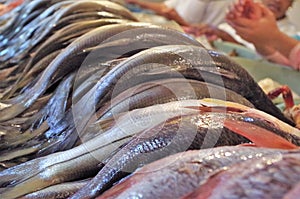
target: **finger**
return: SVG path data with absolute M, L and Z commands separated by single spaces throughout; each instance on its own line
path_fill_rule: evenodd
M 252 20 L 247 18 L 239 17 L 240 18 L 236 18 L 232 20 L 229 20 L 226 22 L 233 26 L 247 27 L 251 28 L 255 26 L 255 21 Z
M 262 4 L 257 4 L 260 6 L 263 16 L 267 17 L 268 18 L 275 18 L 275 16 L 273 12 L 265 6 Z
M 229 6 L 228 7 L 227 13 L 225 17 L 231 19 L 233 19 L 237 17 L 241 16 L 241 13 L 236 9 L 234 4 L 233 4 Z

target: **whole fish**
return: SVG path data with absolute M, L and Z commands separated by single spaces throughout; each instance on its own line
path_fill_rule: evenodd
M 30 22 L 27 26 L 30 26 L 30 29 L 24 27 L 24 31 L 19 33 L 21 36 L 16 35 L 15 39 L 11 41 L 15 44 L 11 46 L 9 45 L 6 49 L 6 55 L 2 57 L 4 60 L 14 57 L 11 61 L 16 63 L 26 56 L 30 50 L 34 47 L 48 35 L 53 29 L 60 19 L 64 17 L 69 15 L 74 12 L 91 11 L 101 11 L 116 12 L 130 20 L 137 21 L 129 11 L 125 8 L 115 3 L 107 1 L 98 1 L 94 0 L 92 1 L 80 1 L 69 3 L 69 1 L 63 1 L 54 5 L 50 7 L 51 11 L 55 11 L 57 7 L 61 8 L 54 13 L 50 16 L 42 17 L 43 14 L 33 21 L 34 26 L 33 28 Z M 65 4 L 65 7 L 61 7 L 60 3 L 61 4 Z M 36 20 L 39 20 L 42 19 L 38 24 Z M 46 25 L 39 25 L 44 24 Z
M 72 107 L 72 111 L 76 116 L 74 117 L 77 130 L 79 134 L 81 130 L 85 126 L 86 122 L 93 113 L 93 110 L 77 121 L 77 115 L 80 116 L 77 112 L 78 109 L 86 108 L 87 107 L 86 103 L 94 103 L 93 99 L 83 100 L 82 96 L 86 98 L 89 94 L 94 95 L 90 92 L 95 84 L 92 82 L 97 82 L 97 77 L 98 75 L 98 80 L 105 81 L 106 75 L 110 70 L 103 70 L 103 65 L 98 63 L 105 63 L 109 60 L 114 60 L 126 57 L 139 51 L 150 48 L 154 46 L 159 46 L 167 44 L 182 44 L 202 46 L 201 44 L 192 38 L 180 32 L 163 28 L 151 27 L 147 27 L 145 28 L 140 28 L 132 29 L 129 31 L 124 31 L 107 39 L 97 47 L 85 50 L 85 53 L 90 52 L 83 63 L 81 65 L 75 83 L 73 101 L 74 106 Z M 86 71 L 91 71 L 91 67 L 95 72 L 92 76 L 96 78 L 95 80 L 81 83 L 82 82 L 81 77 L 87 73 Z M 108 64 L 108 69 L 112 69 L 115 65 L 114 63 L 112 64 Z M 80 85 L 80 95 L 78 92 L 76 85 Z M 99 75 L 98 67 L 101 70 Z M 102 69 L 103 73 L 101 74 Z M 87 96 L 83 95 L 87 94 Z
M 97 128 L 93 128 L 98 135 L 89 141 L 85 142 L 78 146 L 63 152 L 56 153 L 32 160 L 0 172 L 0 196 L 7 198 L 15 198 L 38 190 L 49 186 L 90 176 L 96 173 L 99 169 L 99 163 L 103 160 L 108 157 L 109 154 L 128 141 L 133 135 L 150 128 L 172 117 L 190 113 L 194 113 L 199 112 L 194 109 L 184 108 L 184 106 L 191 106 L 196 107 L 201 105 L 199 101 L 174 102 L 163 105 L 165 106 L 160 105 L 132 111 L 128 114 L 122 115 L 116 120 L 113 126 L 104 132 L 101 126 L 101 122 L 97 124 Z
M 129 23 L 127 24 L 109 25 L 97 28 L 80 37 L 73 42 L 61 53 L 52 61 L 43 73 L 41 77 L 37 83 L 29 90 L 23 94 L 11 99 L 12 104 L 8 107 L 0 110 L 0 121 L 5 121 L 14 117 L 21 113 L 25 110 L 35 102 L 39 96 L 43 94 L 47 88 L 51 79 L 55 73 L 60 67 L 64 62 L 70 62 L 70 57 L 71 57 L 78 52 L 88 47 L 95 45 L 113 35 L 126 30 L 148 26 L 150 26 L 149 24 L 139 23 Z M 76 59 L 76 57 L 73 58 Z
M 264 158 L 247 161 L 236 164 L 224 169 L 208 178 L 206 182 L 201 184 L 198 189 L 184 198 L 203 198 L 242 198 L 242 197 L 251 199 L 258 198 L 264 199 L 271 198 L 283 198 L 287 192 L 289 192 L 300 180 L 299 171 L 300 173 L 300 158 L 299 151 L 293 154 L 271 155 Z
M 246 117 L 237 110 L 230 110 L 225 111 L 221 109 L 219 113 L 217 110 L 204 111 L 199 114 L 184 115 L 180 117 L 172 118 L 161 124 L 147 131 L 144 131 L 134 138 L 119 151 L 112 155 L 108 160 L 104 162 L 105 166 L 100 171 L 90 182 L 70 198 L 93 198 L 102 193 L 123 177 L 140 167 L 151 162 L 175 153 L 181 152 L 190 149 L 208 148 L 227 145 L 235 145 L 249 142 L 250 141 L 241 135 L 246 135 L 231 127 L 231 121 L 236 128 L 246 132 L 246 134 L 252 134 L 256 131 L 268 135 L 277 134 L 286 138 L 287 140 L 283 139 L 284 145 L 287 144 L 287 149 L 296 149 L 300 144 L 300 137 L 294 136 L 278 129 L 274 129 L 272 125 L 265 121 L 254 117 Z M 294 145 L 287 141 L 291 138 Z M 280 136 L 279 140 L 283 140 Z
M 251 107 L 254 107 L 250 102 L 238 94 L 228 89 L 214 85 L 215 84 L 205 83 L 200 81 L 192 80 L 181 78 L 172 78 L 170 79 L 157 81 L 153 81 L 138 85 L 132 88 L 128 89 L 122 93 L 118 95 L 108 102 L 97 111 L 97 115 L 99 119 L 103 119 L 111 117 L 118 114 L 122 112 L 129 111 L 135 109 L 153 105 L 166 103 L 171 101 L 209 98 L 213 94 L 214 98 L 228 101 L 235 102 Z
M 197 189 L 200 183 L 204 181 L 209 175 L 224 167 L 230 167 L 234 164 L 248 160 L 252 161 L 253 160 L 270 156 L 268 155 L 278 156 L 289 153 L 289 151 L 264 148 L 233 146 L 226 146 L 224 147 L 218 147 L 210 149 L 194 150 L 175 154 L 146 165 L 135 172 L 125 180 L 115 185 L 110 189 L 102 194 L 96 199 L 109 199 L 113 198 L 117 199 L 127 199 L 141 196 L 145 199 L 149 198 L 166 198 L 164 199 L 180 198 Z
M 145 43 L 149 37 L 149 43 L 151 42 L 151 45 L 159 45 L 159 42 L 163 43 L 164 42 L 170 42 L 177 43 L 177 39 L 181 38 L 180 39 L 180 43 L 192 43 L 200 45 L 195 41 L 183 34 L 176 31 L 169 30 L 165 29 L 150 28 L 146 28 L 142 30 L 135 30 L 131 32 L 131 37 L 135 37 L 135 36 L 140 34 L 144 34 L 143 30 L 144 31 L 148 33 L 148 34 L 142 38 Z M 68 127 L 65 126 L 64 125 L 66 124 L 67 126 L 74 121 L 68 117 L 66 117 L 67 124 L 64 121 L 63 125 L 64 127 L 62 128 L 52 127 L 54 128 L 45 133 L 48 135 L 56 134 L 54 135 L 61 134 L 58 129 L 62 129 L 64 132 L 67 129 L 68 132 L 74 131 L 73 135 L 78 133 L 75 131 L 79 128 L 75 129 L 72 125 Z M 53 152 L 58 149 L 63 150 L 73 145 L 69 143 L 68 147 L 59 146 L 55 145 L 50 145 L 48 146 L 56 149 L 54 151 L 48 148 L 43 151 L 52 151 Z M 43 124 L 43 128 L 39 129 L 37 129 L 38 134 L 42 133 L 46 128 L 49 125 Z M 172 39 L 164 39 L 169 35 L 173 35 Z M 143 42 L 141 45 L 144 49 L 148 44 L 143 44 Z M 32 135 L 31 137 L 37 134 L 35 133 L 29 133 L 30 131 L 27 132 Z M 40 150 L 41 147 L 37 147 L 36 150 Z M 159 34 L 159 36 L 155 37 L 154 33 L 155 34 Z M 19 153 L 19 155 L 24 155 L 24 153 Z M 138 43 L 138 41 L 134 40 L 132 41 L 134 41 Z M 24 136 L 28 134 L 26 133 L 25 132 Z M 59 140 L 63 140 L 61 137 Z M 7 158 L 7 155 L 3 157 Z M 74 140 L 74 137 L 71 138 Z M 80 71 L 81 75 L 82 71 Z M 25 139 L 21 139 L 22 141 Z M 30 152 L 32 152 L 31 149 Z M 39 130 L 44 130 L 42 131 Z M 42 153 L 45 154 L 44 152 Z
M 266 95 L 246 70 L 226 56 L 214 51 L 208 50 L 202 47 L 182 45 L 171 45 L 152 48 L 138 53 L 121 63 L 113 69 L 101 80 L 95 86 L 82 100 L 83 102 L 90 101 L 92 104 L 85 103 L 86 107 L 85 111 L 78 111 L 81 117 L 89 115 L 94 107 L 108 100 L 105 96 L 109 96 L 113 93 L 117 94 L 137 84 L 155 79 L 160 79 L 174 77 L 194 79 L 225 87 L 236 92 L 244 97 L 252 103 L 257 108 L 277 117 L 283 121 L 293 125 L 293 122 L 286 118 L 283 114 L 272 102 Z

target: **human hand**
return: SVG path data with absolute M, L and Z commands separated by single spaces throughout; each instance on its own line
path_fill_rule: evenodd
M 227 22 L 235 29 L 237 34 L 241 36 L 244 39 L 250 42 L 254 43 L 254 45 L 265 44 L 270 44 L 272 41 L 272 35 L 275 35 L 279 30 L 277 26 L 276 20 L 274 15 L 268 8 L 261 4 L 255 4 L 260 7 L 259 9 L 261 13 L 261 17 L 258 19 L 254 20 L 243 16 L 234 18 L 227 19 Z M 269 32 L 273 32 L 270 35 Z
M 217 28 L 213 26 L 206 24 L 191 24 L 193 25 L 182 26 L 183 29 L 186 33 L 191 34 L 198 37 L 199 36 L 203 35 L 207 36 L 209 40 L 213 40 L 217 39 Z
M 229 10 L 226 16 L 227 21 L 228 20 L 232 20 L 236 18 L 243 17 L 251 19 L 258 19 L 262 17 L 262 12 L 261 8 L 260 3 L 256 3 L 251 0 L 240 0 L 234 4 L 233 5 Z
M 201 36 L 201 35 L 205 34 L 206 30 L 207 32 L 208 25 L 206 24 L 192 24 L 194 25 L 190 25 L 182 26 L 183 29 L 186 33 L 191 34 L 197 37 Z

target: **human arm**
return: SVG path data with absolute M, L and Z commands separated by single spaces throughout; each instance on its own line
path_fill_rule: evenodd
M 143 8 L 151 10 L 158 14 L 167 18 L 175 21 L 179 24 L 185 26 L 189 26 L 189 24 L 179 15 L 175 9 L 168 7 L 165 3 L 161 2 L 151 2 L 143 0 L 125 0 L 127 4 L 128 3 L 135 4 Z
M 234 8 L 229 12 L 226 18 L 228 23 L 231 25 L 242 38 L 254 44 L 258 52 L 264 56 L 272 59 L 277 62 L 284 64 L 292 65 L 296 69 L 300 69 L 296 65 L 289 60 L 292 51 L 300 42 L 290 37 L 278 29 L 275 17 L 271 11 L 267 8 L 261 4 L 255 3 L 256 7 L 251 9 L 256 9 L 255 12 L 257 12 L 259 17 L 254 19 L 248 17 L 244 15 L 243 11 L 240 11 L 244 9 L 237 10 Z

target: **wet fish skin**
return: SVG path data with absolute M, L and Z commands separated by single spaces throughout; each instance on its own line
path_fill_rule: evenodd
M 1 188 L 0 193 L 1 197 L 8 199 L 12 198 L 16 198 L 24 195 L 55 184 L 59 184 L 66 181 L 90 177 L 94 175 L 98 171 L 99 160 L 94 157 L 102 158 L 106 157 L 107 150 L 110 151 L 117 149 L 113 144 L 108 146 L 104 146 L 99 155 L 99 152 L 89 151 L 89 146 L 83 146 L 80 148 L 73 149 L 73 154 L 68 153 L 68 152 L 62 155 L 52 154 L 49 156 L 35 159 L 5 170 L 0 173 L 1 178 L 0 183 Z M 126 142 L 126 137 L 122 142 L 120 143 Z M 118 141 L 115 141 L 116 145 L 118 145 Z M 80 155 L 77 155 L 79 151 Z
M 36 18 L 32 21 L 22 28 L 22 30 L 17 33 L 13 38 L 9 39 L 10 41 L 5 47 L 7 53 L 1 57 L 1 61 L 4 61 L 10 59 L 11 62 L 18 63 L 30 49 L 32 47 L 36 44 L 43 38 L 47 35 L 52 28 L 51 25 L 52 22 L 55 23 L 55 19 L 53 21 L 53 18 L 58 18 L 64 13 L 64 10 L 60 10 L 61 7 L 70 3 L 71 2 L 65 1 L 58 3 L 48 8 Z M 35 34 L 39 34 L 39 38 L 38 38 L 34 40 L 30 40 L 29 38 L 36 30 Z M 51 17 L 55 11 L 59 10 L 61 11 L 57 11 L 62 14 L 59 14 L 55 15 Z M 42 31 L 38 31 L 39 28 Z M 38 24 L 43 24 L 42 26 Z
M 24 27 L 22 31 L 18 34 L 23 36 L 21 37 L 17 35 L 12 39 L 13 43 L 17 44 L 17 48 L 15 45 L 10 48 L 10 44 L 7 48 L 6 55 L 1 57 L 4 61 L 13 57 L 12 61 L 16 63 L 26 56 L 28 52 L 49 34 L 52 30 L 57 22 L 62 18 L 76 11 L 76 12 L 94 10 L 117 12 L 121 15 L 125 17 L 134 21 L 137 21 L 129 11 L 123 7 L 115 3 L 107 1 L 79 1 L 70 3 L 69 1 L 62 1 L 52 6 L 44 12 L 37 18 L 27 25 L 27 26 L 31 28 Z M 55 11 L 55 13 L 48 17 L 45 13 L 51 13 L 50 11 Z M 67 6 L 63 7 L 59 4 L 64 4 Z M 47 24 L 42 26 L 37 24 Z M 37 21 L 40 22 L 42 23 L 37 23 Z M 61 8 L 57 10 L 57 8 Z M 50 10 L 49 12 L 46 11 Z
M 209 98 L 213 94 L 215 98 L 228 101 L 236 102 L 250 107 L 254 106 L 247 100 L 238 94 L 230 90 L 212 84 L 206 83 L 199 81 L 180 78 L 169 78 L 171 79 L 154 81 L 141 84 L 127 90 L 114 98 L 103 106 L 97 111 L 97 115 L 99 119 L 103 118 L 108 118 L 123 112 L 156 104 L 161 104 L 166 103 L 172 101 L 181 100 L 196 99 Z
M 3 141 L 1 140 L 0 148 L 8 149 L 1 152 L 0 162 L 7 161 L 27 155 L 31 154 L 31 159 L 35 157 L 33 153 L 43 149 L 43 147 L 47 146 L 53 142 L 57 139 L 62 139 L 62 136 L 54 134 L 47 134 L 47 129 L 55 128 L 56 123 L 62 119 L 67 108 L 67 99 L 71 92 L 73 83 L 75 76 L 74 74 L 70 74 L 69 77 L 62 81 L 46 105 L 37 113 L 22 124 L 20 131 L 24 131 L 12 139 L 7 139 L 5 135 L 3 137 Z M 18 154 L 18 148 L 21 151 Z M 29 148 L 28 152 L 24 151 Z M 65 149 L 62 146 L 61 150 Z M 35 150 L 30 150 L 31 147 Z
M 196 110 L 183 108 L 184 105 L 197 106 L 202 105 L 197 101 L 188 101 L 184 102 L 175 102 L 163 107 L 160 105 L 139 110 L 132 111 L 129 115 L 122 116 L 118 120 L 118 125 L 116 125 L 105 133 L 102 133 L 95 137 L 90 141 L 64 152 L 57 153 L 32 160 L 0 172 L 0 187 L 3 187 L 0 193 L 4 197 L 5 193 L 7 198 L 12 198 L 19 197 L 14 194 L 20 194 L 20 196 L 57 183 L 71 180 L 75 178 L 86 177 L 86 174 L 82 174 L 79 170 L 86 171 L 83 173 L 92 173 L 99 170 L 98 166 L 100 161 L 107 157 L 110 153 L 123 144 L 129 141 L 129 137 L 145 129 L 150 128 L 170 117 L 187 113 L 193 113 L 197 112 Z M 44 175 L 45 173 L 52 180 L 45 180 Z M 151 121 L 149 124 L 149 115 L 151 115 Z M 129 116 L 133 119 L 128 120 L 128 116 Z M 139 125 L 142 123 L 147 124 L 148 125 Z M 71 172 L 69 176 L 65 174 Z M 129 132 L 132 134 L 125 133 L 123 132 Z M 59 178 L 59 182 L 55 180 Z
M 82 0 L 84 1 L 78 1 L 73 4 L 67 11 L 63 16 L 69 15 L 70 13 L 77 12 L 85 11 L 85 12 L 89 10 L 93 11 L 97 10 L 100 11 L 104 11 L 109 12 L 115 14 L 121 15 L 124 19 L 126 19 L 134 21 L 138 21 L 132 14 L 129 10 L 122 6 L 116 3 L 109 1 L 100 0 L 96 1 L 88 1 Z
M 300 179 L 299 175 L 300 169 L 300 157 L 299 152 L 294 154 L 285 154 L 265 157 L 260 159 L 242 162 L 214 174 L 194 192 L 183 198 L 239 198 L 243 197 L 251 199 L 252 198 L 281 198 L 298 183 Z
M 44 93 L 48 85 L 50 80 L 53 76 L 59 67 L 64 61 L 69 60 L 70 56 L 79 51 L 83 49 L 91 46 L 96 43 L 100 42 L 117 33 L 123 31 L 131 29 L 138 28 L 145 26 L 149 26 L 149 24 L 133 23 L 130 23 L 122 25 L 109 25 L 98 28 L 80 37 L 66 48 L 64 51 L 55 58 L 43 73 L 41 77 L 37 83 L 27 92 L 22 95 L 18 96 L 17 99 L 12 100 L 17 103 L 9 107 L 5 108 L 0 111 L 0 121 L 5 121 L 14 117 L 21 113 L 34 103 L 39 96 Z
M 163 28 L 157 27 L 144 27 L 140 28 L 132 29 L 129 31 L 125 31 L 107 39 L 104 43 L 94 48 L 90 49 L 90 53 L 86 60 L 96 60 L 98 62 L 104 62 L 108 60 L 119 58 L 119 56 L 133 51 L 133 55 L 137 49 L 142 50 L 150 48 L 154 46 L 160 46 L 166 44 L 173 44 L 178 43 L 182 44 L 202 46 L 199 42 L 192 38 L 187 35 L 180 32 Z M 106 85 L 107 80 L 111 78 L 109 74 L 113 73 L 109 71 L 108 72 L 104 71 L 103 76 L 99 76 L 99 82 L 91 89 L 87 92 L 85 96 L 78 100 L 73 98 L 74 106 L 72 111 L 76 113 L 75 123 L 77 124 L 77 128 L 80 134 L 81 129 L 84 128 L 86 120 L 89 119 L 94 112 L 94 110 L 90 110 L 90 103 L 94 103 L 95 100 L 93 99 L 94 95 L 94 90 L 99 84 L 103 83 Z M 91 63 L 87 62 L 82 64 L 78 73 L 82 73 L 84 69 L 85 70 L 89 68 Z M 101 104 L 97 104 L 97 106 L 101 106 Z M 82 107 L 85 107 L 83 112 Z M 100 58 L 99 55 L 103 55 Z M 102 93 L 104 96 L 106 93 Z M 78 116 L 79 120 L 76 120 Z M 86 64 L 88 67 L 85 67 Z M 77 110 L 81 110 L 78 112 Z M 85 115 L 82 117 L 80 116 Z
M 299 197 L 300 193 L 300 183 L 297 183 L 289 192 L 284 195 L 283 199 L 297 199 Z
M 16 82 L 15 82 L 13 87 L 10 89 L 9 93 L 5 95 L 2 99 L 4 100 L 7 99 L 12 98 L 16 92 L 20 89 L 26 87 L 32 80 L 33 82 L 33 78 L 36 78 L 53 60 L 61 51 L 62 50 L 58 50 L 51 53 L 43 58 L 33 66 L 31 68 L 27 73 L 24 73 L 24 75 L 20 75 L 20 76 Z M 24 70 L 26 70 L 26 66 L 25 66 Z
M 112 198 L 119 199 L 126 199 L 143 195 L 143 198 L 162 198 L 169 199 L 182 197 L 196 189 L 202 181 L 203 181 L 212 173 L 223 167 L 229 167 L 241 161 L 258 159 L 276 154 L 285 154 L 290 152 L 283 150 L 277 150 L 265 148 L 246 147 L 236 146 L 227 146 L 223 147 L 218 147 L 210 149 L 192 150 L 172 155 L 154 162 L 146 165 L 121 182 L 102 194 L 96 199 L 108 199 Z
M 94 198 L 108 189 L 114 183 L 135 170 L 140 167 L 167 156 L 190 149 L 210 148 L 212 147 L 228 145 L 235 145 L 248 142 L 248 140 L 224 128 L 222 124 L 218 122 L 222 116 L 213 114 L 213 116 L 209 114 L 194 115 L 192 114 L 173 118 L 147 131 L 143 132 L 134 138 L 119 151 L 106 161 L 105 160 L 105 165 L 99 172 L 90 182 L 71 197 L 71 199 L 86 198 Z M 212 125 L 211 117 L 215 119 Z
M 20 29 L 17 27 L 21 27 L 23 26 L 23 22 L 27 20 L 30 16 L 32 12 L 33 13 L 38 10 L 39 10 L 42 5 L 40 4 L 44 4 L 48 2 L 46 1 L 41 0 L 38 0 L 34 1 L 30 1 L 22 4 L 16 8 L 9 12 L 4 15 L 0 16 L 1 19 L 9 17 L 13 19 L 8 23 L 4 24 L 6 25 L 1 26 L 1 40 L 3 41 L 2 35 L 6 37 L 19 31 Z M 46 6 L 45 5 L 44 10 Z M 12 15 L 13 17 L 10 16 Z
M 106 72 L 107 71 L 116 65 L 118 63 L 112 63 L 111 66 L 109 66 L 105 64 L 99 64 L 99 69 L 96 69 L 96 71 L 93 71 L 87 79 L 80 79 L 80 77 L 76 78 L 76 82 L 74 86 L 75 86 L 74 91 L 72 98 L 73 103 L 77 103 L 89 90 L 93 88 L 94 85 L 98 82 L 99 78 L 105 74 Z M 101 67 L 102 65 L 102 69 L 100 69 Z M 78 86 L 77 88 L 75 87 Z
M 76 13 L 63 18 L 55 25 L 56 29 L 60 29 L 64 27 L 68 24 L 71 24 L 76 23 L 82 21 L 90 20 L 105 19 L 123 19 L 123 17 L 119 15 L 111 13 L 104 11 L 97 12 L 93 11 L 95 12 L 90 12 Z
M 28 194 L 17 199 L 46 199 L 44 198 L 51 199 L 63 199 L 67 198 L 73 194 L 87 183 L 89 179 L 86 180 L 71 182 L 64 183 L 48 187 L 39 191 Z
M 149 34 L 152 32 L 148 30 L 150 30 L 154 31 L 162 35 L 164 34 L 167 35 L 168 33 L 176 35 L 177 37 L 179 36 L 175 34 L 179 34 L 173 31 L 165 30 L 160 30 L 156 31 L 156 29 L 152 29 L 148 28 L 146 29 Z M 193 40 L 190 40 L 188 37 L 185 41 L 183 38 L 182 42 L 193 42 Z M 65 148 L 67 147 L 54 147 L 58 149 L 59 148 L 67 149 Z M 75 130 L 75 129 L 71 127 L 71 130 L 67 130 L 70 131 Z M 57 135 L 57 128 L 54 128 L 56 132 Z M 51 135 L 51 131 L 50 129 L 49 133 L 47 132 L 48 135 L 50 133 Z M 138 32 L 143 32 L 141 31 L 135 31 Z M 65 131 L 65 128 L 62 129 Z M 40 154 L 44 154 L 44 155 L 46 154 L 42 153 Z M 184 39 L 184 34 L 183 37 Z M 69 119 L 68 121 L 70 121 Z M 72 141 L 71 143 L 73 143 Z
M 268 113 L 278 118 L 287 123 L 293 125 L 293 122 L 286 118 L 282 113 L 272 102 L 266 95 L 249 74 L 248 72 L 239 65 L 231 60 L 226 56 L 214 51 L 208 50 L 201 47 L 191 46 L 170 45 L 168 46 L 162 46 L 143 51 L 133 56 L 121 63 L 107 74 L 105 81 L 99 81 L 95 89 L 95 95 L 96 105 L 99 101 L 101 105 L 101 100 L 106 99 L 103 97 L 113 91 L 113 92 L 118 93 L 123 91 L 142 81 L 147 81 L 160 78 L 183 77 L 207 82 L 227 88 L 236 92 L 248 99 L 255 107 Z M 242 78 L 245 83 L 241 84 Z M 136 67 L 141 65 L 144 67 Z M 115 87 L 116 83 L 119 86 Z
M 66 39 L 62 40 L 62 39 L 75 33 L 79 35 L 75 37 L 78 37 L 86 33 L 94 28 L 99 27 L 104 25 L 122 23 L 122 22 L 126 22 L 125 20 L 121 20 L 109 19 L 110 20 L 104 19 L 99 19 L 101 20 L 96 20 L 81 22 L 71 24 L 59 30 L 51 36 L 44 42 L 42 44 L 35 52 L 36 55 L 31 59 L 29 64 L 32 65 L 34 64 L 43 57 L 53 51 L 60 47 L 66 40 Z M 28 69 L 31 66 L 27 66 Z M 80 32 L 80 34 L 77 33 Z
M 16 28 L 22 26 L 22 22 L 25 20 L 21 17 L 24 17 L 25 19 L 28 18 L 29 15 L 36 10 L 40 9 L 39 8 L 44 6 L 47 2 L 43 0 L 34 0 L 36 1 L 31 1 L 25 4 L 25 3 L 21 5 L 20 10 L 18 15 L 14 15 L 17 17 L 15 19 L 9 27 L 10 28 L 4 29 L 0 33 L 6 36 L 12 34 L 14 34 L 20 30 Z M 16 32 L 12 32 L 12 30 L 14 31 Z

